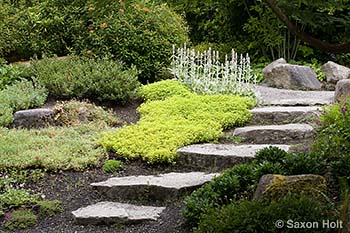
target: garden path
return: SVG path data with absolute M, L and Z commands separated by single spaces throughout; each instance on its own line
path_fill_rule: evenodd
M 113 202 L 102 202 L 73 211 L 72 213 L 76 221 L 81 224 L 122 223 L 132 223 L 144 221 L 157 221 L 168 204 L 175 201 L 194 190 L 215 177 L 224 169 L 239 163 L 246 162 L 252 159 L 257 151 L 268 146 L 277 146 L 287 151 L 295 150 L 300 144 L 302 149 L 312 141 L 315 133 L 316 121 L 322 110 L 322 106 L 331 103 L 334 95 L 333 91 L 297 91 L 258 86 L 256 90 L 259 98 L 259 106 L 251 110 L 253 116 L 248 126 L 238 128 L 225 132 L 225 143 L 217 144 L 201 144 L 188 146 L 178 149 L 178 163 L 192 168 L 193 172 L 185 173 L 168 173 L 155 176 L 138 176 L 111 178 L 106 181 L 90 184 L 104 195 L 107 200 Z M 149 206 L 127 204 L 123 203 L 135 200 L 144 201 L 146 199 L 155 205 Z M 203 171 L 214 171 L 211 173 L 199 172 Z M 227 139 L 231 139 L 231 143 L 227 143 Z

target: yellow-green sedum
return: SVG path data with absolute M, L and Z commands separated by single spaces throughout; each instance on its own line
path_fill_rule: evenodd
M 100 142 L 106 149 L 114 151 L 118 154 L 129 159 L 141 158 L 149 163 L 164 162 L 175 163 L 178 148 L 187 145 L 191 144 L 216 140 L 222 135 L 222 129 L 244 124 L 251 116 L 249 109 L 254 106 L 254 101 L 248 98 L 228 95 L 199 95 L 189 92 L 187 93 L 180 91 L 181 95 L 175 95 L 179 92 L 172 90 L 173 96 L 170 94 L 163 100 L 147 101 L 138 108 L 141 117 L 140 121 L 136 124 L 125 126 L 113 133 L 107 133 L 101 138 Z M 169 80 L 159 84 L 151 84 L 159 90 L 166 90 L 170 82 L 174 81 Z M 158 99 L 153 95 L 148 95 L 147 91 L 155 91 L 155 89 L 146 86 L 143 90 L 143 96 L 153 99 Z M 184 87 L 178 85 L 179 89 Z

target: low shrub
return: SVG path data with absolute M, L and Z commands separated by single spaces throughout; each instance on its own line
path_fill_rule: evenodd
M 252 192 L 257 182 L 254 172 L 254 167 L 250 165 L 246 164 L 240 164 L 231 169 L 226 170 L 223 174 L 218 177 L 214 178 L 214 180 L 193 192 L 190 196 L 185 199 L 185 207 L 183 210 L 183 214 L 189 224 L 194 225 L 198 224 L 199 221 L 202 214 L 207 212 L 213 208 L 218 208 L 223 205 L 226 205 L 230 203 L 234 200 L 244 199 L 252 196 Z
M 12 212 L 12 213 L 9 220 L 5 223 L 5 227 L 6 227 L 11 230 L 18 229 L 22 229 L 30 227 L 36 224 L 37 222 L 37 216 L 30 210 L 16 210 Z
M 74 127 L 48 128 L 37 130 L 21 130 L 0 128 L 0 170 L 8 168 L 26 169 L 27 168 L 42 168 L 55 171 L 60 170 L 75 170 L 79 171 L 84 169 L 89 166 L 98 165 L 100 160 L 106 155 L 102 147 L 96 147 L 96 140 L 98 136 L 103 130 L 96 127 L 96 125 L 82 125 Z
M 13 85 L 8 86 L 4 89 L 0 91 L 0 100 L 1 98 L 0 107 L 0 126 L 7 126 L 13 122 L 13 112 L 24 109 L 27 109 L 31 107 L 35 107 L 42 106 L 46 100 L 47 96 L 47 92 L 45 88 L 44 88 L 39 85 L 34 86 L 33 82 L 25 80 L 15 82 Z
M 53 109 L 55 113 L 55 120 L 59 125 L 64 126 L 77 126 L 81 124 L 92 124 L 97 125 L 99 129 L 103 126 L 114 126 L 119 123 L 118 119 L 114 115 L 111 109 L 107 111 L 100 107 L 86 101 L 80 101 L 72 100 L 70 101 L 63 101 L 55 105 Z
M 121 161 L 117 160 L 106 160 L 103 165 L 103 171 L 106 173 L 112 173 L 116 172 L 121 169 L 123 165 Z
M 271 233 L 278 232 L 275 223 L 278 221 L 283 221 L 285 225 L 281 227 L 281 232 L 310 232 L 309 228 L 299 229 L 297 225 L 293 225 L 293 223 L 297 224 L 301 222 L 316 222 L 318 227 L 313 227 L 311 232 L 334 232 L 334 229 L 323 227 L 323 220 L 336 221 L 338 218 L 338 214 L 336 208 L 330 204 L 325 204 L 311 198 L 302 196 L 288 195 L 277 202 L 272 202 L 260 200 L 252 201 L 246 200 L 232 203 L 219 209 L 212 209 L 207 213 L 202 216 L 198 229 L 194 231 L 200 233 L 209 232 L 213 233 L 236 232 L 240 232 L 253 233 L 258 232 Z
M 20 80 L 21 78 L 21 69 L 17 68 L 19 67 L 6 65 L 5 64 L 4 62 L 3 64 L 0 57 L 0 91 L 4 89 L 5 87 L 15 83 L 15 82 Z
M 164 80 L 152 84 L 144 85 L 141 89 L 140 93 L 142 98 L 147 101 L 161 100 L 165 100 L 167 98 L 174 96 L 181 96 L 185 97 L 190 95 L 191 94 L 190 90 L 186 88 L 186 87 L 175 80 Z
M 63 207 L 61 202 L 58 200 L 41 200 L 43 201 L 38 201 L 37 204 L 40 217 L 41 216 L 54 216 L 54 215 L 63 211 Z
M 118 154 L 127 158 L 142 158 L 150 163 L 161 162 L 174 162 L 176 158 L 178 148 L 190 144 L 215 140 L 223 133 L 221 129 L 244 124 L 249 118 L 251 113 L 247 110 L 255 104 L 251 99 L 226 95 L 202 96 L 192 94 L 187 97 L 175 96 L 162 100 L 147 102 L 140 106 L 138 110 L 141 116 L 141 120 L 137 124 L 126 126 L 114 133 L 108 133 L 101 138 L 100 142 L 106 149 L 114 151 Z
M 131 98 L 135 98 L 140 84 L 137 80 L 138 71 L 133 67 L 129 69 L 125 69 L 120 63 L 106 59 L 99 59 L 95 60 L 87 58 L 83 58 L 75 56 L 69 56 L 63 59 L 53 58 L 46 58 L 34 61 L 30 67 L 29 67 L 26 75 L 36 77 L 39 83 L 46 87 L 50 96 L 63 99 L 72 98 L 85 98 L 96 99 L 102 101 L 119 101 L 124 103 Z
M 290 154 L 276 147 L 267 147 L 257 152 L 254 160 L 250 163 L 237 165 L 227 170 L 222 174 L 200 188 L 193 192 L 190 196 L 185 199 L 185 207 L 183 210 L 183 214 L 189 224 L 196 225 L 200 220 L 202 214 L 207 212 L 214 208 L 216 209 L 226 205 L 234 201 L 238 201 L 251 198 L 260 179 L 263 175 L 268 174 L 294 175 L 307 174 L 325 174 L 326 170 L 326 164 L 319 158 L 321 157 L 311 154 Z

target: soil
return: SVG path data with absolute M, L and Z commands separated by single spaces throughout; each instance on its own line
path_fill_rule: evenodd
M 162 214 L 160 219 L 154 222 L 148 222 L 131 225 L 104 225 L 96 226 L 90 225 L 84 226 L 75 224 L 73 217 L 71 212 L 79 208 L 102 201 L 108 201 L 91 187 L 89 183 L 102 181 L 112 176 L 145 175 L 157 174 L 165 172 L 176 171 L 184 171 L 180 168 L 175 166 L 150 166 L 141 161 L 134 161 L 132 162 L 126 162 L 122 171 L 117 174 L 112 175 L 104 174 L 101 168 L 92 169 L 82 172 L 61 172 L 54 174 L 48 174 L 40 181 L 36 183 L 27 185 L 27 188 L 41 195 L 45 195 L 45 199 L 57 199 L 61 201 L 65 211 L 52 217 L 42 218 L 35 227 L 23 230 L 18 230 L 15 232 L 22 233 L 76 233 L 80 232 L 93 233 L 103 232 L 128 233 L 173 233 L 177 232 L 182 233 L 189 232 L 188 228 L 185 224 L 183 217 L 181 215 L 181 210 L 184 201 L 180 200 L 167 204 L 167 208 Z M 143 203 L 131 202 L 135 204 L 153 204 L 151 203 Z M 155 203 L 156 206 L 160 204 Z
M 116 174 L 111 175 L 103 173 L 101 166 L 81 172 L 65 171 L 54 173 L 49 173 L 41 180 L 35 183 L 26 184 L 26 188 L 37 194 L 44 195 L 45 199 L 52 200 L 56 199 L 61 201 L 64 207 L 64 211 L 52 217 L 39 218 L 38 223 L 34 227 L 22 230 L 17 230 L 14 232 L 23 233 L 96 233 L 102 232 L 114 233 L 184 233 L 190 231 L 181 214 L 181 210 L 183 206 L 183 200 L 179 200 L 166 204 L 167 208 L 157 221 L 130 225 L 101 225 L 97 226 L 89 225 L 83 226 L 75 223 L 71 212 L 79 208 L 102 201 L 108 201 L 90 186 L 90 183 L 102 181 L 113 176 L 148 175 L 170 172 L 183 172 L 190 171 L 190 169 L 174 165 L 149 165 L 142 161 L 124 161 L 123 169 Z M 113 109 L 117 116 L 121 121 L 121 125 L 135 123 L 139 120 L 136 108 L 141 104 L 141 101 L 134 101 L 123 105 L 119 105 L 111 103 L 105 105 L 105 107 Z M 51 107 L 58 101 L 50 99 L 45 105 L 45 107 Z M 156 203 L 132 203 L 136 204 L 161 205 Z M 114 153 L 110 153 L 110 158 L 117 157 Z M 0 226 L 0 232 L 5 232 L 5 230 Z

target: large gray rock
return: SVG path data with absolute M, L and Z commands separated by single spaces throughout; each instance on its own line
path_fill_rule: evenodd
M 324 73 L 326 74 L 327 82 L 333 83 L 336 84 L 339 80 L 346 79 L 350 78 L 350 68 L 340 65 L 331 61 L 329 61 L 323 65 L 322 66 L 321 68 Z
M 46 127 L 50 125 L 55 125 L 54 116 L 54 111 L 51 109 L 44 108 L 40 108 L 38 109 L 22 110 L 14 113 L 14 126 L 18 128 L 39 128 Z
M 266 84 L 272 87 L 297 90 L 317 90 L 321 89 L 321 84 L 317 77 L 315 72 L 311 68 L 307 66 L 303 66 L 287 64 L 280 64 L 273 67 L 270 72 L 264 73 L 265 80 Z
M 282 89 L 267 87 L 259 85 L 255 87 L 255 91 L 262 105 L 268 105 L 291 106 L 303 106 L 320 105 L 324 105 L 329 104 L 333 102 L 334 95 L 334 91 L 302 91 Z
M 283 125 L 269 125 L 249 126 L 240 128 L 236 128 L 233 133 L 233 136 L 237 136 L 242 137 L 248 142 L 260 144 L 286 144 L 291 143 L 295 144 L 300 143 L 313 138 L 314 134 L 314 130 L 313 127 L 307 124 L 287 124 Z
M 199 169 L 216 169 L 222 170 L 226 168 L 232 167 L 234 165 L 247 162 L 253 159 L 257 151 L 270 146 L 276 146 L 284 150 L 288 151 L 290 146 L 286 145 L 245 145 L 223 144 L 197 144 L 180 148 L 178 151 L 179 156 L 177 162 L 178 163 L 183 166 L 196 168 Z
M 160 215 L 165 209 L 165 207 L 141 206 L 112 202 L 101 202 L 82 208 L 72 212 L 73 216 L 77 223 L 82 224 L 93 224 L 93 225 L 105 223 L 106 224 L 123 224 L 138 223 L 146 221 L 154 221 L 158 219 Z
M 276 60 L 271 63 L 265 67 L 262 71 L 263 74 L 266 75 L 272 71 L 272 69 L 274 69 L 277 65 L 286 64 L 287 64 L 287 62 L 284 58 L 280 58 Z
M 334 98 L 334 102 L 340 102 L 342 101 L 350 98 L 350 79 L 344 79 L 337 82 L 336 87 Z
M 191 172 L 189 173 L 169 173 L 157 175 L 145 176 L 114 177 L 102 182 L 96 183 L 92 183 L 91 186 L 92 186 L 112 200 L 121 200 L 126 198 L 136 200 L 144 200 L 148 199 L 158 201 L 162 201 L 173 200 L 174 198 L 178 198 L 185 194 L 187 194 L 213 179 L 214 177 L 220 175 L 216 173 L 207 174 L 202 172 Z
M 319 175 L 308 174 L 304 175 L 287 176 L 279 175 L 268 174 L 261 177 L 257 188 L 254 194 L 254 199 L 269 198 L 267 199 L 278 200 L 282 198 L 289 193 L 300 195 L 307 195 L 313 198 L 323 198 L 325 192 L 326 194 L 327 187 L 325 178 Z
M 269 107 L 261 107 L 255 108 L 251 110 L 252 116 L 251 120 L 250 120 L 249 124 L 254 125 L 266 125 L 276 124 L 299 123 L 310 123 L 315 121 L 321 114 L 322 108 L 317 106 L 298 106 L 294 107 L 274 106 Z

